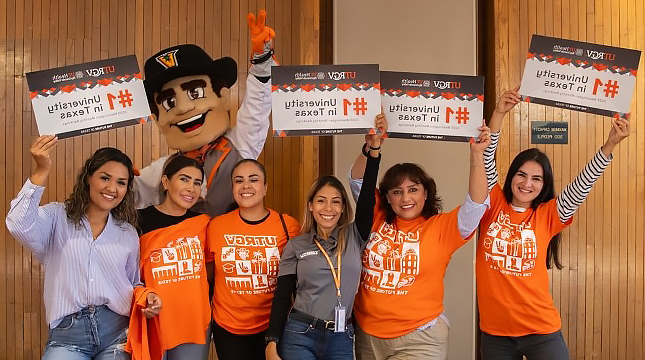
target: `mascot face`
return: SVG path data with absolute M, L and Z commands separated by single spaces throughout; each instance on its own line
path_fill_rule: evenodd
M 231 125 L 231 117 L 230 113 L 231 107 L 230 90 L 224 87 L 220 91 L 220 97 L 215 93 L 208 75 L 195 75 L 176 78 L 164 84 L 159 92 L 154 92 L 154 99 L 158 109 L 157 123 L 159 130 L 163 133 L 170 148 L 185 151 L 197 149 L 209 143 L 225 133 Z

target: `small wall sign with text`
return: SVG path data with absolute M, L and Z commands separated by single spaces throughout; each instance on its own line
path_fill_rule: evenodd
M 568 123 L 564 122 L 544 122 L 536 121 L 531 123 L 531 144 L 568 144 Z

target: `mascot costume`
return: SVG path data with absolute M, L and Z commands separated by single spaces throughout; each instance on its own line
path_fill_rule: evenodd
M 252 59 L 246 83 L 246 93 L 238 112 L 231 98 L 230 89 L 237 81 L 237 63 L 228 56 L 214 60 L 199 46 L 187 44 L 174 46 L 163 50 L 148 59 L 144 67 L 144 85 L 152 113 L 159 130 L 164 136 L 168 146 L 182 154 L 198 160 L 204 165 L 205 177 L 203 194 L 204 200 L 197 203 L 193 210 L 213 216 L 225 213 L 234 200 L 232 195 L 231 172 L 233 166 L 242 158 L 257 158 L 263 149 L 268 130 L 271 108 L 270 71 L 275 62 L 272 39 L 276 36 L 274 30 L 263 25 L 267 13 L 262 9 L 256 22 L 253 14 L 247 15 L 252 44 Z M 142 169 L 134 184 L 137 208 L 142 208 L 162 202 L 159 186 L 163 168 L 169 157 L 165 156 Z

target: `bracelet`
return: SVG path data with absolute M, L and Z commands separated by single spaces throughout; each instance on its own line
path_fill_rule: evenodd
M 369 146 L 370 150 L 380 150 L 381 148 L 381 146 L 377 147 L 375 147 Z
M 262 63 L 266 61 L 274 54 L 274 50 L 272 48 L 271 50 L 264 54 L 260 57 L 255 59 L 251 59 L 250 62 L 253 64 L 258 64 Z

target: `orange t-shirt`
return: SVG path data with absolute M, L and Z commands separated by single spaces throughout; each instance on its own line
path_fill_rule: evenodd
M 438 317 L 443 311 L 444 277 L 446 268 L 453 253 L 468 241 L 461 237 L 457 222 L 458 207 L 450 212 L 438 214 L 427 219 L 420 217 L 413 220 L 404 220 L 397 218 L 394 224 L 387 224 L 383 213 L 376 210 L 371 235 L 363 255 L 363 268 L 359 287 L 354 307 L 354 315 L 361 328 L 368 334 L 381 338 L 394 338 L 408 333 Z
M 277 285 L 278 267 L 282 251 L 287 241 L 286 234 L 278 213 L 271 209 L 268 218 L 258 224 L 249 224 L 241 218 L 238 209 L 229 213 L 213 218 L 208 228 L 208 239 L 211 256 L 214 260 L 214 288 L 212 314 L 214 320 L 222 327 L 233 334 L 254 334 L 265 330 L 268 326 L 273 296 Z M 283 216 L 290 238 L 297 236 L 299 232 L 299 222 L 288 215 Z
M 147 288 L 159 295 L 162 301 L 162 308 L 159 315 L 148 320 L 148 325 L 151 336 L 158 337 L 161 351 L 173 348 L 181 344 L 188 343 L 204 344 L 206 332 L 211 318 L 208 297 L 208 282 L 204 259 L 204 246 L 206 246 L 206 232 L 210 217 L 206 215 L 200 215 L 185 220 L 175 225 L 151 231 L 141 236 L 141 277 Z
M 480 223 L 481 229 L 478 242 L 476 267 L 477 291 L 481 330 L 491 335 L 508 336 L 521 336 L 531 334 L 546 334 L 561 330 L 561 321 L 549 291 L 549 280 L 546 265 L 546 253 L 551 238 L 571 223 L 571 219 L 564 225 L 559 219 L 555 199 L 542 204 L 535 210 L 530 208 L 523 212 L 515 212 L 507 201 L 498 183 L 490 192 L 491 206 L 484 215 Z

